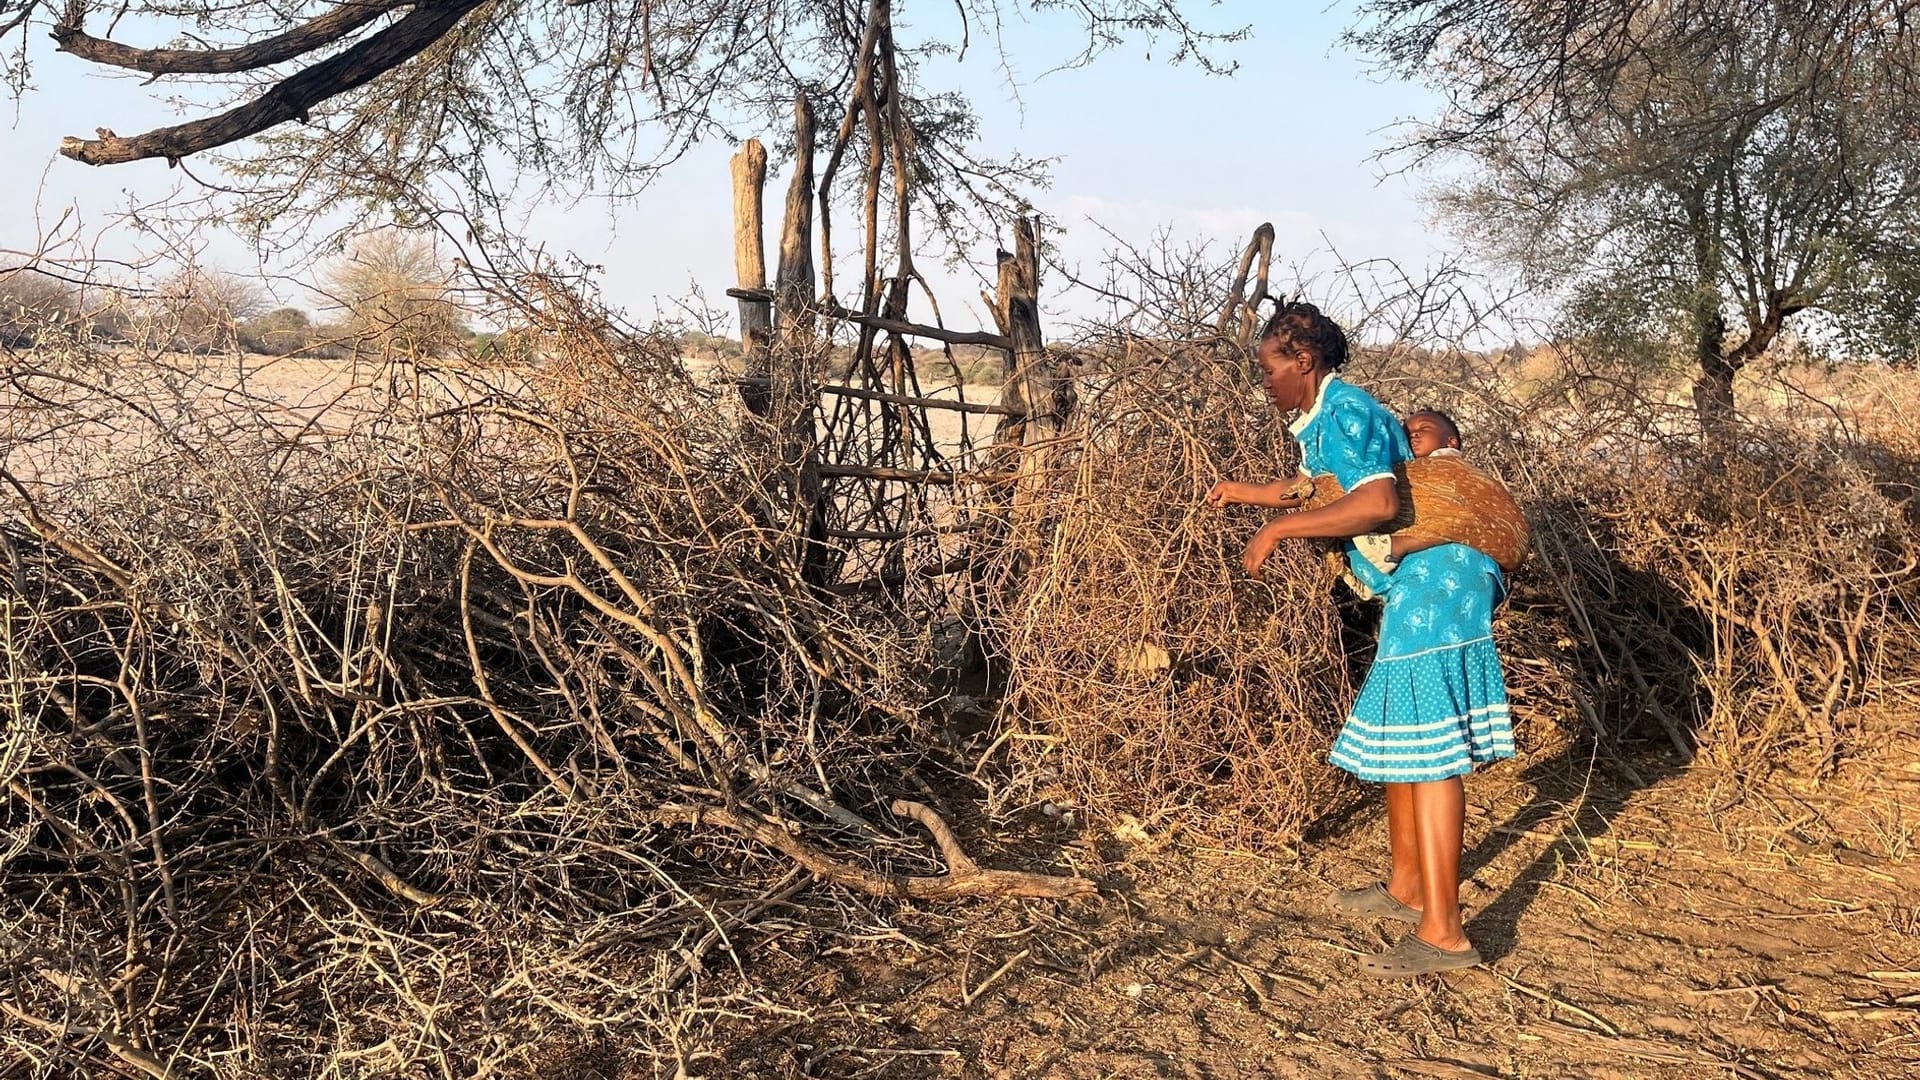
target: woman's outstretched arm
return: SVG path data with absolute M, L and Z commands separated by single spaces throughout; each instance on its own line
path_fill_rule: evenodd
M 1262 527 L 1248 543 L 1244 556 L 1244 564 L 1249 574 L 1258 578 L 1267 559 L 1283 538 L 1324 538 L 1343 539 L 1379 531 L 1392 522 L 1399 512 L 1399 498 L 1396 484 L 1388 476 L 1378 480 L 1365 483 L 1326 506 L 1279 516 Z
M 1205 498 L 1208 506 L 1217 508 L 1237 504 L 1276 509 L 1291 509 L 1300 505 L 1302 497 L 1291 493 L 1298 482 L 1276 481 L 1264 484 L 1236 481 L 1221 481 L 1213 486 Z

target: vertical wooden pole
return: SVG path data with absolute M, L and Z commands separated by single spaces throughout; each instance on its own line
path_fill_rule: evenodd
M 1259 304 L 1267 298 L 1274 231 L 1272 223 L 1264 223 L 1256 229 L 1248 246 L 1244 249 L 1232 287 L 1218 319 L 1216 333 L 1223 338 L 1232 330 L 1234 342 L 1244 349 L 1252 343 Z M 1246 287 L 1257 258 L 1258 270 L 1252 294 L 1246 294 Z
M 1061 434 L 1074 403 L 1073 387 L 1062 364 L 1047 353 L 1043 340 L 1038 303 L 1038 247 L 1033 220 L 1023 217 L 1015 222 L 1016 247 L 1005 277 L 1007 330 L 1013 346 L 1012 361 L 1014 384 L 1025 412 L 1019 442 L 1023 449 L 1018 464 L 1012 514 L 1018 523 L 1038 495 L 1050 455 L 1045 446 Z
M 776 283 L 776 328 L 783 342 L 787 343 L 798 332 L 803 339 L 810 339 L 815 324 L 811 308 L 816 297 L 811 244 L 814 182 L 815 122 L 809 102 L 801 94 L 795 102 L 795 165 L 785 204 Z
M 1037 301 L 1038 279 L 1037 242 L 1032 219 L 1020 218 L 1015 223 L 1015 251 L 998 253 L 999 274 L 996 317 L 1013 346 L 1008 356 L 1002 403 L 1021 409 L 1021 414 L 1002 422 L 999 433 L 1002 444 L 1022 445 L 1058 435 L 1070 406 L 1071 387 L 1045 350 Z
M 816 428 L 819 397 L 817 378 L 820 344 L 816 339 L 815 286 L 812 247 L 814 185 L 815 120 L 804 93 L 795 102 L 795 164 L 785 203 L 775 290 L 774 351 L 770 367 L 772 407 L 787 419 L 782 457 L 792 479 L 791 504 L 801 538 L 801 576 L 809 585 L 826 585 L 833 574 L 832 548 L 826 542 Z
M 763 196 L 767 165 L 767 153 L 758 138 L 747 139 L 731 160 L 736 274 L 739 289 L 762 291 L 767 285 L 763 233 Z M 742 299 L 737 302 L 742 345 L 746 360 L 746 375 L 753 380 L 770 379 L 769 354 L 773 305 L 765 300 Z M 767 416 L 771 406 L 771 386 L 765 381 L 743 384 L 742 393 L 746 407 L 757 416 Z
M 1015 251 L 998 253 L 998 286 L 994 315 L 1011 342 L 1001 403 L 1019 410 L 999 424 L 996 451 L 988 458 L 994 469 L 1016 473 L 1011 494 L 1001 488 L 994 496 L 999 521 L 979 535 L 978 543 L 1007 545 L 1018 555 L 1005 565 L 1016 576 L 1030 566 L 1038 541 L 1032 509 L 1041 494 L 1051 453 L 1049 443 L 1063 431 L 1076 397 L 1063 366 L 1046 352 L 1038 305 L 1038 245 L 1032 219 L 1022 218 L 1015 222 Z M 969 630 L 962 663 L 972 671 L 984 665 L 990 643 L 983 640 L 977 614 L 990 606 L 987 589 L 1012 587 L 1012 580 L 986 581 L 979 560 L 974 561 L 967 601 Z

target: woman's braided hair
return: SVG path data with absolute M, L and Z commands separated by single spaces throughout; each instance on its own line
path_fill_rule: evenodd
M 1278 340 L 1285 349 L 1303 349 L 1312 353 L 1329 369 L 1338 370 L 1348 361 L 1349 349 L 1347 338 L 1340 326 L 1321 312 L 1314 304 L 1300 300 L 1276 302 L 1276 309 L 1264 324 L 1259 341 Z

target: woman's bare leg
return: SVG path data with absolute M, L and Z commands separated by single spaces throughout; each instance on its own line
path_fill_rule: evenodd
M 1416 933 L 1429 944 L 1453 952 L 1469 946 L 1462 928 L 1459 906 L 1459 867 L 1463 846 L 1464 824 L 1464 791 L 1462 779 L 1455 778 L 1409 785 L 1422 889 L 1422 921 Z
M 1420 851 L 1415 819 L 1413 783 L 1386 783 L 1385 787 L 1391 858 L 1390 875 L 1387 882 L 1388 892 L 1397 900 L 1417 910 L 1425 905 Z

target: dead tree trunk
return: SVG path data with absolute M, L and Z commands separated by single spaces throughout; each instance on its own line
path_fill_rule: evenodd
M 795 102 L 795 165 L 785 204 L 775 294 L 774 354 L 769 365 L 772 408 L 785 420 L 782 458 L 785 472 L 791 478 L 790 505 L 802 543 L 800 555 L 803 580 L 819 588 L 832 578 L 832 552 L 826 537 L 816 427 L 819 404 L 819 371 L 821 344 L 816 333 L 815 286 L 812 253 L 812 216 L 814 192 L 815 121 L 811 107 L 803 93 Z
M 1038 254 L 1033 222 L 1023 217 L 1015 222 L 1015 252 L 1000 259 L 1000 304 L 1012 346 L 1005 395 L 1014 399 L 1024 413 L 1019 420 L 1003 425 L 1003 440 L 1009 453 L 1018 455 L 1016 488 L 1012 508 L 1016 523 L 1025 518 L 1037 497 L 1051 449 L 1058 441 L 1074 404 L 1074 392 L 1064 364 L 1045 349 L 1038 308 Z
M 815 122 L 810 104 L 802 94 L 795 102 L 795 164 L 785 203 L 776 282 L 777 327 L 783 347 L 803 343 L 811 347 L 814 331 L 813 305 L 816 296 L 811 245 L 814 178 Z
M 1268 296 L 1274 229 L 1272 223 L 1264 223 L 1257 228 L 1242 255 L 1230 293 L 1217 322 L 1216 332 L 1222 339 L 1232 332 L 1234 342 L 1243 350 L 1250 348 L 1258 319 L 1258 307 Z M 1257 274 L 1252 292 L 1247 294 L 1248 277 L 1254 273 L 1257 258 Z
M 748 139 L 731 159 L 736 275 L 740 292 L 760 293 L 767 286 L 763 239 L 763 198 L 768 154 L 758 139 Z M 749 411 L 764 418 L 771 410 L 770 344 L 773 306 L 766 300 L 742 298 L 737 303 L 747 378 L 756 381 L 741 383 L 743 400 Z
M 1013 551 L 1013 559 L 1001 561 L 999 572 L 1017 574 L 1031 561 L 1022 552 L 1038 540 L 1037 529 L 1047 471 L 1076 400 L 1064 363 L 1049 354 L 1044 343 L 1038 307 L 1038 249 L 1032 220 L 1022 217 L 1015 222 L 1015 250 L 998 254 L 998 289 L 993 313 L 1008 341 L 997 443 L 989 458 L 993 473 L 1011 474 L 1012 486 L 996 488 L 986 512 L 993 521 L 982 533 L 970 565 L 966 643 L 962 663 L 972 671 L 982 668 L 991 649 L 976 614 L 990 606 L 987 590 L 1007 587 L 1008 580 L 989 578 L 985 564 L 996 548 Z

